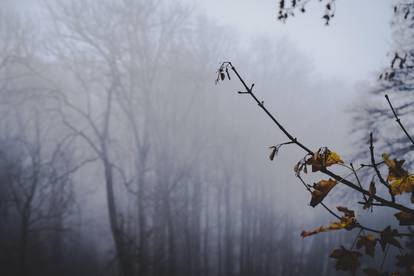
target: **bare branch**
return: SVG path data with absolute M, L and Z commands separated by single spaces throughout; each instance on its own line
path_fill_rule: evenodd
M 223 76 L 225 70 L 229 67 L 236 75 L 248 93 L 254 100 L 258 105 L 287 137 L 291 141 L 312 156 L 314 153 L 308 147 L 298 141 L 298 139 L 292 136 L 276 119 L 264 105 L 263 101 L 260 101 L 252 91 L 253 85 L 250 88 L 245 82 L 231 62 L 223 62 L 218 72 L 219 76 L 216 82 L 220 79 L 224 80 L 225 76 Z M 375 200 L 380 203 L 384 206 L 414 214 L 414 209 L 409 208 L 405 206 L 392 201 L 387 200 L 377 195 L 372 195 L 369 191 L 362 188 L 348 180 L 334 173 L 326 168 L 321 168 L 320 171 L 325 174 L 342 183 L 350 188 L 368 196 L 370 196 Z
M 414 145 L 414 141 L 412 137 L 409 134 L 404 126 L 401 122 L 400 118 L 399 118 L 397 113 L 392 104 L 387 94 L 386 93 L 385 97 L 393 113 L 397 123 L 398 123 L 400 127 L 403 131 L 412 144 Z

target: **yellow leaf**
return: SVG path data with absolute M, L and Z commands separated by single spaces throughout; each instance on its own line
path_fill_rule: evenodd
M 410 175 L 403 178 L 393 180 L 390 185 L 391 191 L 393 194 L 394 195 L 398 195 L 404 193 L 408 193 L 413 192 L 414 188 L 414 175 Z
M 325 148 L 321 148 L 306 160 L 306 164 L 312 166 L 312 172 L 315 172 L 327 167 L 337 164 L 344 163 L 338 154 L 334 152 L 329 150 L 328 148 L 324 147 Z
M 334 222 L 329 225 L 329 230 L 338 230 L 346 228 L 347 224 L 348 223 L 344 222 L 340 221 L 342 222 Z
M 335 164 L 342 163 L 342 164 L 344 163 L 343 160 L 342 161 L 340 157 L 336 152 L 330 151 L 328 155 L 327 162 L 326 160 L 326 165 L 327 167 Z

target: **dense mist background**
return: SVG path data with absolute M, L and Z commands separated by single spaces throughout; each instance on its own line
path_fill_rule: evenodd
M 307 13 L 284 24 L 276 21 L 276 1 L 221 1 L 69 0 L 65 1 L 1 0 L 0 5 L 0 275 L 207 275 L 335 275 L 333 263 L 327 256 L 334 246 L 352 242 L 340 232 L 323 234 L 303 240 L 299 235 L 302 230 L 316 227 L 333 220 L 323 209 L 308 207 L 310 196 L 294 176 L 293 167 L 304 154 L 293 147 L 283 147 L 273 163 L 268 160 L 269 146 L 287 141 L 250 99 L 235 92 L 242 89 L 238 81 L 228 81 L 215 85 L 216 71 L 222 61 L 231 60 L 247 81 L 255 83 L 255 90 L 268 108 L 299 138 L 315 149 L 324 146 L 334 149 L 347 161 L 355 157 L 350 111 L 362 91 L 367 90 L 377 78 L 376 74 L 387 62 L 391 31 L 389 25 L 391 13 L 389 1 L 339 1 L 334 24 L 326 28 L 320 20 L 318 3 L 312 4 Z M 338 195 L 327 199 L 328 204 L 341 205 L 355 196 L 338 187 Z M 382 215 L 376 215 L 373 224 L 381 221 Z M 375 2 L 375 10 L 368 8 Z

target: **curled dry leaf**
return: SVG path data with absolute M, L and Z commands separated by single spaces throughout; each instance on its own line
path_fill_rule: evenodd
M 220 72 L 220 79 L 223 81 L 225 79 L 225 75 L 224 72 Z
M 302 170 L 306 173 L 307 173 L 306 161 L 304 161 L 303 159 L 297 163 L 294 168 L 294 171 L 296 176 L 299 176 Z
M 215 84 L 217 84 L 221 81 L 224 81 L 226 77 L 226 75 L 228 79 L 231 80 L 229 70 L 229 66 L 231 66 L 231 64 L 227 62 L 223 62 L 217 71 L 217 77 L 215 81 Z
M 277 154 L 278 148 L 275 146 L 270 146 L 269 149 L 271 149 L 271 154 L 270 152 L 269 158 L 272 162 L 273 161 L 276 154 Z
M 336 259 L 337 261 L 335 266 L 336 270 L 349 271 L 354 274 L 355 274 L 356 271 L 360 266 L 359 258 L 363 255 L 362 254 L 356 251 L 347 250 L 342 245 L 340 249 L 336 249 L 331 253 L 330 257 Z
M 355 213 L 354 211 L 349 209 L 346 207 L 339 206 L 338 205 L 337 210 L 343 213 L 344 215 L 344 217 L 351 218 L 355 218 Z
M 337 181 L 332 179 L 328 179 L 330 180 L 322 180 L 317 183 L 316 182 L 313 186 L 312 196 L 310 204 L 313 208 L 314 207 L 320 203 L 337 183 Z

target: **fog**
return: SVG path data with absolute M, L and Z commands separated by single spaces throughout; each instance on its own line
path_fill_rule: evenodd
M 237 94 L 244 89 L 236 78 L 215 84 L 220 62 L 231 60 L 248 84 L 255 83 L 254 90 L 265 105 L 292 134 L 312 149 L 326 146 L 340 153 L 344 160 L 352 160 L 355 156 L 350 107 L 358 98 L 358 93 L 373 83 L 379 70 L 385 66 L 391 38 L 389 23 L 391 14 L 389 1 L 340 1 L 331 26 L 325 26 L 321 19 L 322 9 L 318 3 L 310 4 L 307 13 L 282 23 L 276 20 L 276 1 L 216 1 L 72 0 L 68 1 L 4 0 L 0 3 L 0 213 L 0 275 L 214 275 L 334 275 L 333 262 L 326 257 L 334 246 L 351 241 L 340 231 L 302 239 L 300 232 L 331 222 L 333 218 L 322 208 L 309 206 L 310 195 L 294 175 L 293 166 L 307 154 L 290 145 L 283 146 L 273 162 L 269 160 L 270 146 L 286 142 L 286 138 L 247 95 Z M 325 201 L 335 206 L 349 202 L 346 196 L 332 196 Z M 338 194 L 354 197 L 338 186 Z M 319 179 L 320 175 L 308 177 L 309 182 Z

